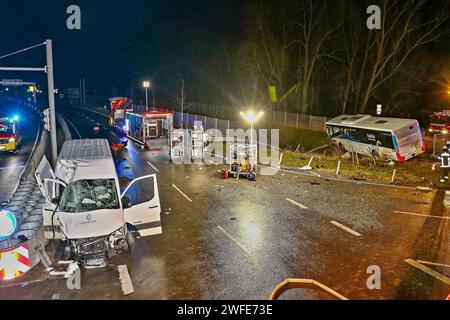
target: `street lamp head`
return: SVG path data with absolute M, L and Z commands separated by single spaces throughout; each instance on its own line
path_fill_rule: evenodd
M 248 122 L 253 123 L 257 121 L 257 120 L 263 116 L 264 112 L 262 111 L 257 114 L 252 110 L 250 110 L 245 113 L 241 112 L 240 111 L 241 116 L 245 118 Z
M 143 84 L 144 89 L 145 88 L 149 88 L 150 86 L 150 81 L 144 81 Z

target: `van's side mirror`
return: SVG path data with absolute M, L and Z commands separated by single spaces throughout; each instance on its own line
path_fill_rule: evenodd
M 122 199 L 123 208 L 125 209 L 133 207 L 132 206 L 131 201 L 128 197 L 124 196 Z

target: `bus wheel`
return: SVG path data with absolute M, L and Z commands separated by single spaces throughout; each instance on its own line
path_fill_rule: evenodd
M 332 147 L 334 147 L 334 152 L 336 156 L 340 158 L 344 153 L 345 155 L 345 150 L 341 144 L 337 144 L 336 146 L 336 144 Z

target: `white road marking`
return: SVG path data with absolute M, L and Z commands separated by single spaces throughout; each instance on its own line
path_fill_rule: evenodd
M 217 228 L 221 231 L 232 241 L 239 247 L 250 260 L 254 263 L 256 262 L 256 259 L 254 255 L 243 245 L 231 235 L 222 227 L 221 226 L 217 226 Z
M 425 265 L 440 266 L 438 267 L 450 268 L 450 265 L 449 264 L 445 264 L 432 262 L 420 260 L 417 260 L 417 262 Z
M 148 161 L 147 160 L 147 164 L 151 166 L 156 172 L 159 172 L 159 170 L 152 164 Z
M 412 259 L 406 259 L 405 262 L 418 269 L 424 272 L 433 277 L 442 281 L 448 285 L 450 285 L 450 278 L 428 267 L 427 267 L 420 263 Z
M 183 192 L 175 185 L 173 184 L 171 185 L 181 194 L 190 202 L 192 202 L 192 200 Z
M 309 208 L 305 206 L 304 205 L 293 200 L 288 198 L 286 198 L 287 201 L 301 208 L 306 210 L 307 209 Z
M 269 188 L 259 184 L 256 185 L 266 190 L 269 190 Z
M 330 223 L 348 232 L 357 237 L 361 237 L 362 236 L 361 234 L 346 226 L 338 222 L 334 221 L 330 221 Z
M 416 216 L 422 217 L 431 218 L 445 219 L 450 220 L 450 217 L 448 216 L 441 216 L 429 215 L 413 213 L 409 212 L 398 211 L 394 211 L 392 212 L 402 214 Z

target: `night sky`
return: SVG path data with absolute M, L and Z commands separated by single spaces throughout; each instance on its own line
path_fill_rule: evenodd
M 208 59 L 217 55 L 226 50 L 232 50 L 245 34 L 245 8 L 252 0 L 158 0 L 56 0 L 0 0 L 1 5 L 0 20 L 0 55 L 43 42 L 47 38 L 54 40 L 54 58 L 56 87 L 63 89 L 79 86 L 79 78 L 85 77 L 88 91 L 95 89 L 97 94 L 106 97 L 115 95 L 132 96 L 139 100 L 143 99 L 142 80 L 147 79 L 152 81 L 160 97 L 172 95 L 182 76 L 191 84 L 198 85 L 204 92 L 206 87 L 197 84 L 202 81 L 208 85 L 214 86 L 213 80 L 209 80 L 207 73 Z M 14 57 L 0 60 L 0 66 L 45 66 L 45 52 L 43 47 Z M 67 8 L 71 3 L 81 7 L 82 29 L 71 31 L 66 28 Z M 0 78 L 22 78 L 26 80 L 36 80 L 46 89 L 46 79 L 44 74 L 22 74 L 2 72 Z M 428 46 L 437 56 L 448 56 L 450 52 L 450 35 L 440 42 Z M 274 8 L 281 4 L 276 1 L 267 1 Z M 430 8 L 430 14 L 434 15 L 438 8 Z
M 210 55 L 236 41 L 240 11 L 240 1 L 228 0 L 219 1 L 197 0 L 158 1 L 142 0 L 118 1 L 114 0 L 102 1 L 83 0 L 33 1 L 1 0 L 0 27 L 0 55 L 42 42 L 48 38 L 54 40 L 54 55 L 56 88 L 78 87 L 80 77 L 86 77 L 87 86 L 105 94 L 128 94 L 132 85 L 138 87 L 144 78 L 149 78 L 162 90 L 162 86 L 177 80 L 182 73 L 186 78 L 198 76 L 199 72 L 196 63 L 204 57 Z M 45 66 L 45 52 L 43 47 L 15 57 L 0 60 L 0 65 L 11 66 Z M 82 29 L 73 31 L 66 29 L 66 8 L 73 3 L 81 7 Z M 22 74 L 21 78 L 38 80 L 45 85 L 45 76 L 35 74 Z M 17 74 L 2 73 L 2 78 L 18 78 Z

